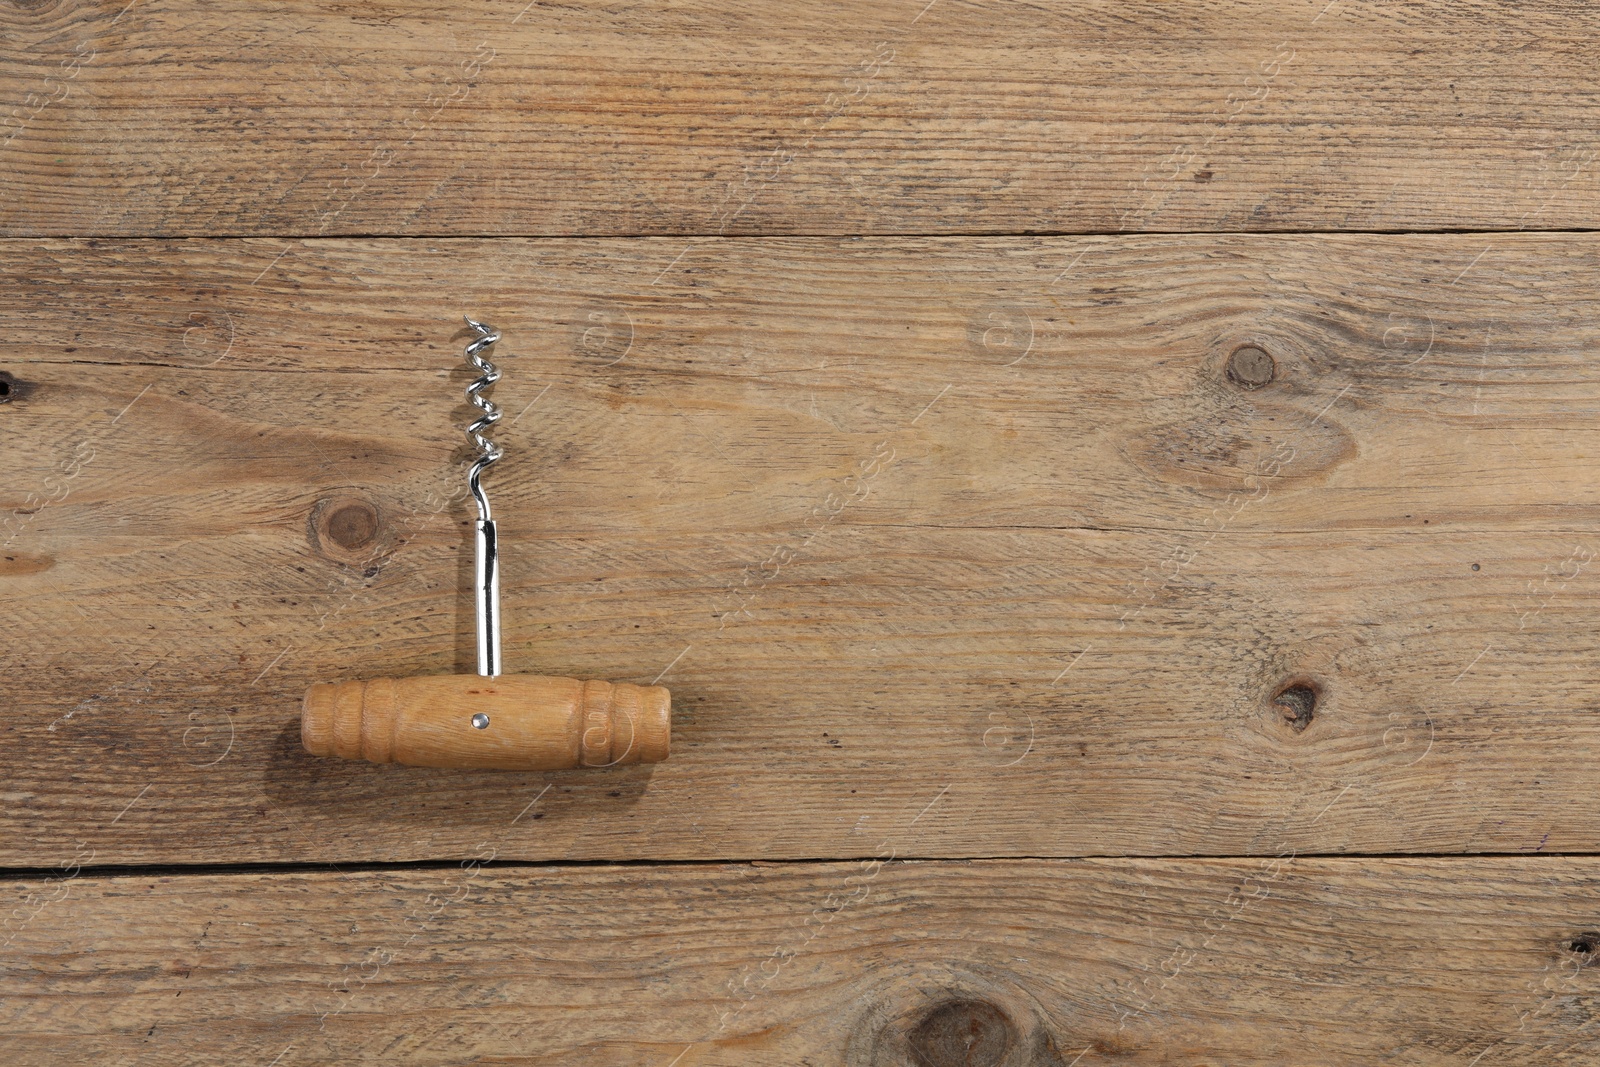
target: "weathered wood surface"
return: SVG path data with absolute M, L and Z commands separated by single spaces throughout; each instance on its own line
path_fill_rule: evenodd
M 665 1067 L 810 1063 L 867 1067 L 1094 1067 L 1098 1065 L 1527 1065 L 1594 1065 L 1600 1048 L 1600 861 L 1589 858 L 1154 860 L 893 862 L 901 836 L 866 863 L 498 868 L 75 878 L 0 884 L 7 896 L 34 898 L 4 936 L 0 1046 L 10 1067 L 44 1064 L 515 1064 Z
M 1575 228 L 1600 226 L 1600 118 L 1592 43 L 1600 33 L 1600 9 L 1589 3 L 1488 4 L 1467 0 L 1400 5 L 1377 0 L 1227 0 L 1209 3 L 1060 0 L 999 5 L 968 0 L 615 4 L 598 0 L 356 4 L 93 0 L 0 7 L 0 232 L 13 235 L 135 235 L 936 233 Z
M 515 858 L 845 858 L 871 853 L 880 825 L 924 809 L 916 854 L 937 857 L 1385 852 L 1579 852 L 1600 848 L 1594 575 L 1600 439 L 1600 239 L 1587 235 L 790 240 L 10 242 L 0 323 L 5 539 L 0 601 L 6 639 L 4 863 L 52 866 L 87 848 L 103 863 L 462 858 L 489 833 Z M 528 775 L 415 770 L 312 758 L 299 749 L 298 700 L 310 681 L 472 670 L 469 512 L 464 497 L 463 310 L 500 326 L 504 459 L 487 478 L 502 532 L 506 669 L 669 685 L 676 700 L 672 759 L 650 767 Z M 1231 353 L 1248 342 L 1276 358 L 1275 380 L 1255 389 L 1229 378 Z

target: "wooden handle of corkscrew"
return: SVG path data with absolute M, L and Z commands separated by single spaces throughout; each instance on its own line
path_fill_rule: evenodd
M 665 687 L 528 675 L 444 675 L 313 684 L 307 691 L 302 705 L 302 739 L 305 749 L 314 755 L 443 768 L 539 771 L 658 762 L 668 757 L 670 736 L 670 695 Z

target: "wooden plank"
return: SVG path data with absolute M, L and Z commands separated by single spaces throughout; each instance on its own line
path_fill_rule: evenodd
M 1589 235 L 541 241 L 35 241 L 3 246 L 15 280 L 0 300 L 0 366 L 13 376 L 0 418 L 5 456 L 6 804 L 0 808 L 0 860 L 49 867 L 89 848 L 105 863 L 461 858 L 492 830 L 512 858 L 835 858 L 869 854 L 876 825 L 924 810 L 917 855 L 950 857 L 1368 852 L 1584 852 L 1600 848 L 1600 802 L 1590 772 L 1600 741 L 1590 701 L 1600 609 L 1588 593 L 1599 495 L 1591 460 L 1600 447 L 1600 241 Z M 524 776 L 412 770 L 313 759 L 298 749 L 297 700 L 312 680 L 471 671 L 470 545 L 464 537 L 462 311 L 502 327 L 503 462 L 488 478 L 502 528 L 507 669 L 669 684 L 677 703 L 673 759 L 650 768 Z M 1274 381 L 1247 389 L 1227 369 L 1240 344 L 1259 345 L 1277 360 Z M 1315 708 L 1273 698 L 1300 684 L 1315 690 Z
M 8 5 L 0 16 L 0 164 L 7 180 L 0 231 L 9 235 L 666 234 L 929 233 L 1594 228 L 1600 119 L 1590 44 L 1600 32 L 1600 11 L 1587 4 L 1488 5 L 1464 0 L 1400 7 L 1377 0 L 1230 0 L 1205 5 L 1074 0 L 998 5 L 966 0 L 855 2 L 473 2 L 360 4 L 116 0 L 110 3 Z
M 5 894 L 27 902 L 0 952 L 9 990 L 0 1031 L 8 1063 L 272 1063 L 277 1067 L 376 1061 L 404 1066 L 469 1063 L 675 1067 L 772 1063 L 1060 1066 L 1109 1064 L 1354 1065 L 1592 1065 L 1600 1016 L 1600 862 L 1590 858 L 1155 860 L 890 862 L 901 839 L 893 832 L 870 862 L 741 866 L 462 868 L 345 872 L 95 876 L 4 884 Z

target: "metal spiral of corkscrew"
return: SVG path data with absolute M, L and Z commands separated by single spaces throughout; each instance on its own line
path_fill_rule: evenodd
M 499 581 L 497 534 L 488 502 L 480 481 L 483 471 L 502 457 L 501 447 L 482 434 L 501 418 L 501 410 L 482 393 L 500 379 L 500 370 L 480 354 L 500 340 L 500 334 L 491 327 L 464 316 L 467 325 L 479 335 L 465 347 L 466 358 L 482 373 L 465 389 L 467 399 L 484 413 L 464 430 L 479 454 L 468 472 L 468 487 L 477 504 L 479 516 L 475 523 L 475 588 L 478 674 L 487 678 L 501 674 L 501 641 L 499 615 Z
M 501 409 L 481 393 L 500 379 L 500 370 L 481 353 L 499 341 L 501 336 L 493 327 L 464 316 L 465 321 L 479 336 L 465 348 L 466 357 L 481 373 L 465 390 L 466 398 L 482 411 L 483 415 L 466 427 L 465 433 L 480 455 L 468 472 L 468 485 L 479 510 L 480 519 L 487 521 L 491 518 L 490 506 L 480 484 L 481 472 L 501 458 L 502 450 L 496 443 L 483 436 L 482 432 L 500 419 Z

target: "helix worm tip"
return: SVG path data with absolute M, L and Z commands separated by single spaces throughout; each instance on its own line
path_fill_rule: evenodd
M 499 445 L 485 437 L 483 433 L 501 418 L 501 409 L 484 394 L 500 377 L 500 371 L 480 353 L 499 340 L 500 335 L 493 328 L 464 316 L 465 320 L 480 336 L 465 347 L 466 359 L 481 373 L 465 389 L 466 398 L 483 413 L 465 428 L 466 436 L 479 454 L 468 471 L 468 488 L 478 507 L 481 521 L 488 522 L 491 517 L 489 505 L 480 482 L 481 472 L 500 459 L 503 453 Z

